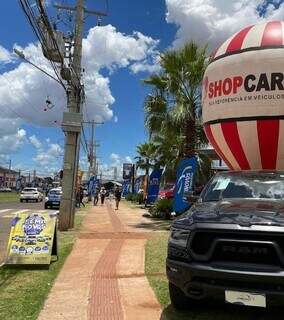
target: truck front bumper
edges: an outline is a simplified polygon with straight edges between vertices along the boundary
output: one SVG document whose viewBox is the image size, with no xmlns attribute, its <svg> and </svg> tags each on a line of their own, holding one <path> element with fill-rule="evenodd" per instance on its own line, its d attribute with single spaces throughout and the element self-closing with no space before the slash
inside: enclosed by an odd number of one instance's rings
<svg viewBox="0 0 284 320">
<path fill-rule="evenodd" d="M 167 259 L 166 266 L 168 280 L 179 288 L 189 297 L 195 299 L 202 299 L 210 297 L 214 297 L 225 301 L 225 290 L 266 294 L 267 306 L 278 306 L 284 304 L 284 271 L 280 270 L 273 272 L 255 272 L 240 270 L 223 269 L 209 264 L 203 264 L 195 262 L 186 263 Z"/>
</svg>

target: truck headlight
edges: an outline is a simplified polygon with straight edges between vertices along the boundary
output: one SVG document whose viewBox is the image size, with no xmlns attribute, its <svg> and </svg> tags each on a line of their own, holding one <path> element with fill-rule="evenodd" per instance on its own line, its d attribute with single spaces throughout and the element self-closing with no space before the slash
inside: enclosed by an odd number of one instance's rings
<svg viewBox="0 0 284 320">
<path fill-rule="evenodd" d="M 169 244 L 171 244 L 179 247 L 186 248 L 187 246 L 187 242 L 189 238 L 190 232 L 190 230 L 172 228 L 169 240 Z"/>
</svg>

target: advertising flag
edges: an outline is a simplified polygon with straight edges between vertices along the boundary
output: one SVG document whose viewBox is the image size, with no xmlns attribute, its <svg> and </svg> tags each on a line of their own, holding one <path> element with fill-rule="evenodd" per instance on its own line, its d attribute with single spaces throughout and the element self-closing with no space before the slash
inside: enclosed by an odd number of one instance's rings
<svg viewBox="0 0 284 320">
<path fill-rule="evenodd" d="M 124 197 L 128 194 L 130 193 L 131 180 L 124 180 L 122 186 L 122 196 Z"/>
<path fill-rule="evenodd" d="M 132 178 L 132 174 L 133 166 L 131 163 L 124 163 L 123 166 L 123 178 L 124 180 L 128 180 Z"/>
<path fill-rule="evenodd" d="M 181 213 L 189 209 L 190 205 L 187 199 L 187 195 L 188 196 L 192 190 L 193 180 L 194 174 L 197 168 L 197 159 L 194 155 L 194 157 L 188 158 L 183 159 L 179 164 L 177 172 L 177 178 L 174 196 L 173 208 L 176 213 Z"/>
<path fill-rule="evenodd" d="M 162 173 L 162 169 L 156 169 L 155 171 L 154 169 L 150 176 L 149 180 L 148 191 L 147 200 L 147 204 L 150 204 L 155 202 L 158 196 L 160 183 Z"/>
</svg>

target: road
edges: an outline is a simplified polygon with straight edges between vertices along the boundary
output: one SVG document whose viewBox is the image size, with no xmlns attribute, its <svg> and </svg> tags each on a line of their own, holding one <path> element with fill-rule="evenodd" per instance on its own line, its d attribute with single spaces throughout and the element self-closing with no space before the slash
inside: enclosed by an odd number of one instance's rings
<svg viewBox="0 0 284 320">
<path fill-rule="evenodd" d="M 38 203 L 33 202 L 25 203 L 21 203 L 18 201 L 14 201 L 10 202 L 0 202 L 0 266 L 4 262 L 10 230 L 10 223 L 12 219 L 17 213 L 24 212 L 41 212 L 50 211 L 44 209 L 44 202 Z"/>
</svg>

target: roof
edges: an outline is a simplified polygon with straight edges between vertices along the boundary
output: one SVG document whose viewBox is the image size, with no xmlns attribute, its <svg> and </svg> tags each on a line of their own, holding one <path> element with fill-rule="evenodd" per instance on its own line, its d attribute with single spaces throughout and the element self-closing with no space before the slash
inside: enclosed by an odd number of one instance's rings
<svg viewBox="0 0 284 320">
<path fill-rule="evenodd" d="M 13 170 L 10 170 L 6 168 L 0 166 L 0 173 L 7 173 L 18 174 L 18 172 Z"/>
</svg>

